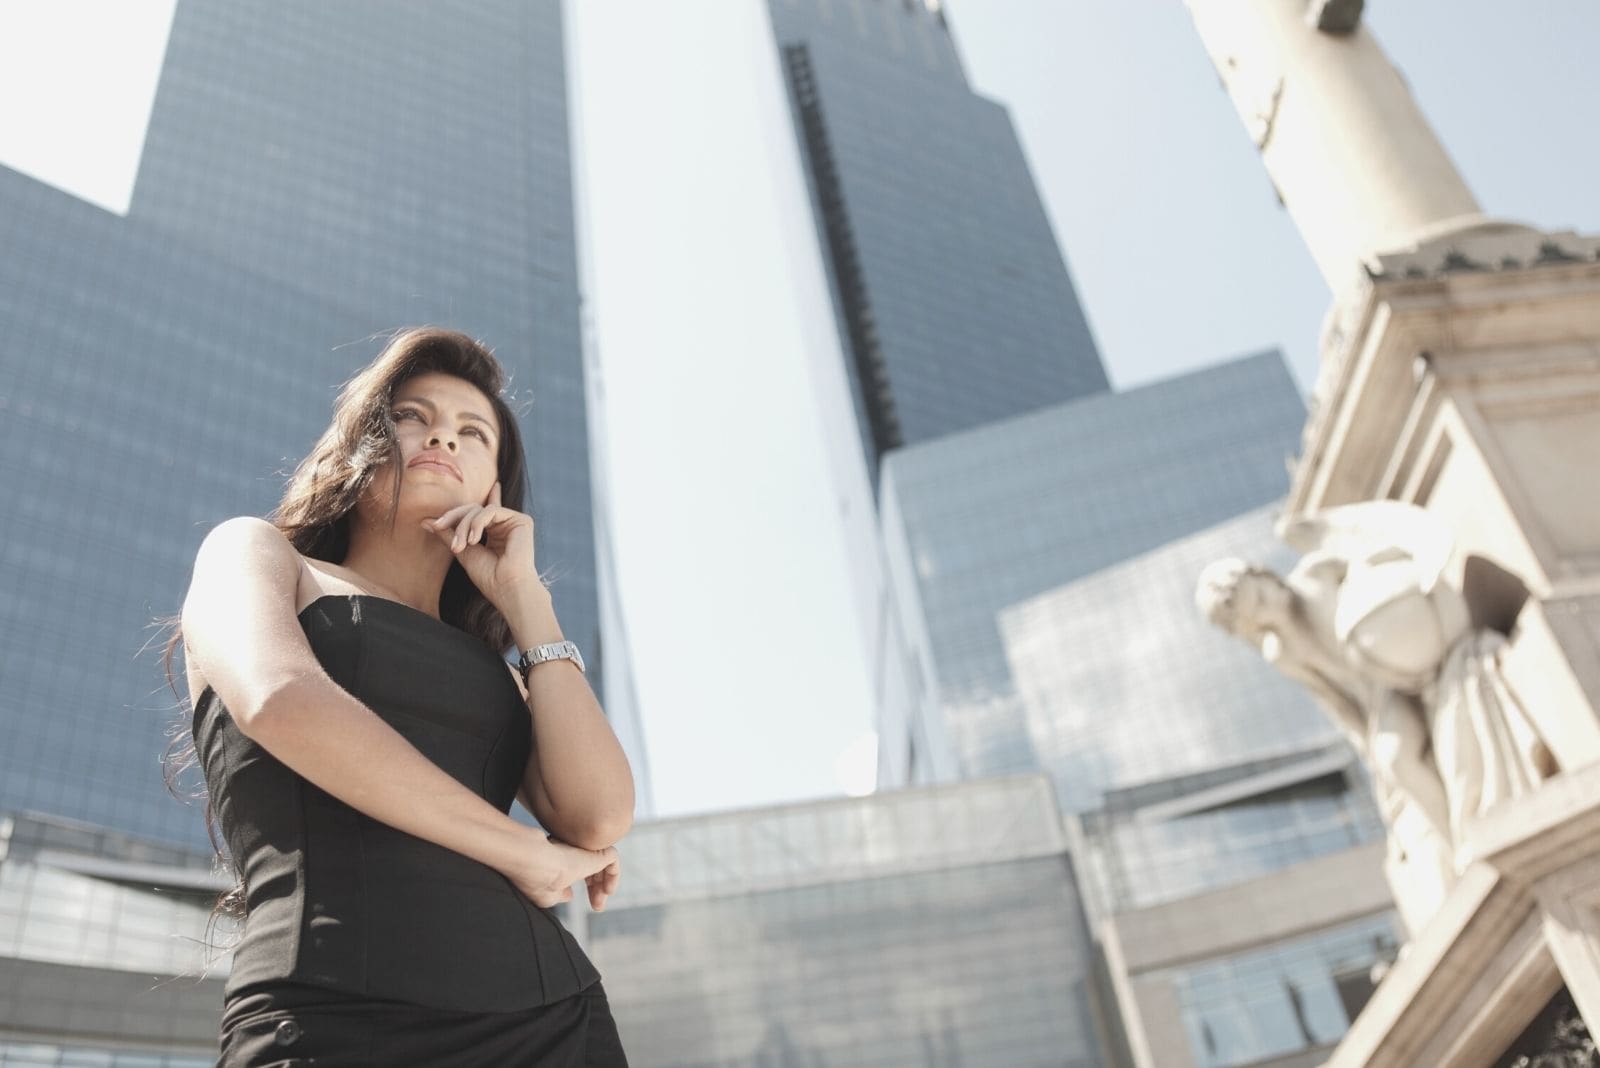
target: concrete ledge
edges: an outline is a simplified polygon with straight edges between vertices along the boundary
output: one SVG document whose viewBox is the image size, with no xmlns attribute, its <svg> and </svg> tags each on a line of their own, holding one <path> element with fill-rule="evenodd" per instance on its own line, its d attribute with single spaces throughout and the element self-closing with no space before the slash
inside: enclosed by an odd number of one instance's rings
<svg viewBox="0 0 1600 1068">
<path fill-rule="evenodd" d="M 1161 905 L 1115 915 L 1106 921 L 1129 975 L 1240 952 L 1392 908 L 1391 895 L 1383 874 L 1384 843 L 1378 842 L 1310 860 L 1260 878 Z"/>
<path fill-rule="evenodd" d="M 55 1044 L 174 1051 L 203 1055 L 215 1055 L 225 981 L 219 978 L 173 977 L 0 957 L 0 1034 L 15 1039 Z"/>
</svg>

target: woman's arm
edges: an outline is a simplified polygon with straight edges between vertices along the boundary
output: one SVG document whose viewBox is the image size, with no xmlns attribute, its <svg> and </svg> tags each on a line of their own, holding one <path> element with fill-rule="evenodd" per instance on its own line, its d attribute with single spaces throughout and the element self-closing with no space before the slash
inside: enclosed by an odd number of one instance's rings
<svg viewBox="0 0 1600 1068">
<path fill-rule="evenodd" d="M 631 828 L 635 801 L 633 777 L 627 759 L 583 673 L 569 660 L 559 659 L 537 664 L 529 673 L 525 695 L 533 723 L 535 746 L 524 780 L 523 800 L 546 830 L 563 842 L 593 850 L 615 845 Z M 548 590 L 538 582 L 508 599 L 509 612 L 505 614 L 519 649 L 564 640 Z"/>
<path fill-rule="evenodd" d="M 565 850 L 504 814 L 431 762 L 375 713 L 324 673 L 301 629 L 295 607 L 301 561 L 291 545 L 273 525 L 251 516 L 225 521 L 208 534 L 199 551 L 181 615 L 185 647 L 245 735 L 310 782 L 371 818 L 484 863 L 512 878 L 535 903 L 547 908 L 569 897 L 571 883 L 606 866 L 615 858 L 576 849 Z"/>
</svg>

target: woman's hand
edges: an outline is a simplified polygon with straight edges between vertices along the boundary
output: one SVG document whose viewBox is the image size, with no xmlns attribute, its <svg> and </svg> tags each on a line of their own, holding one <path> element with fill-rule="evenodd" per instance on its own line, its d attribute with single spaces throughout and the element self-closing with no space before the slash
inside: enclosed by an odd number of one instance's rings
<svg viewBox="0 0 1600 1068">
<path fill-rule="evenodd" d="M 434 519 L 423 520 L 423 526 L 448 544 L 470 579 L 489 601 L 504 614 L 506 606 L 501 599 L 505 593 L 521 584 L 540 583 L 535 564 L 534 521 L 530 516 L 501 505 L 501 488 L 498 480 L 492 488 L 487 505 L 465 504 L 456 506 Z"/>
<path fill-rule="evenodd" d="M 551 838 L 537 840 L 533 848 L 526 851 L 510 869 L 503 872 L 523 894 L 541 908 L 549 908 L 572 899 L 572 887 L 580 878 L 585 881 L 591 908 L 602 912 L 607 898 L 615 892 L 620 878 L 620 864 L 615 846 L 596 851 L 583 850 Z"/>
</svg>

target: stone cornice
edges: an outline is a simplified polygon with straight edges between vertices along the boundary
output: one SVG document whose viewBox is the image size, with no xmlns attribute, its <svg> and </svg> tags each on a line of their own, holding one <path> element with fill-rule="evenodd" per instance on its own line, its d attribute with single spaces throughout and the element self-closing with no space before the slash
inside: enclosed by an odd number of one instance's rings
<svg viewBox="0 0 1600 1068">
<path fill-rule="evenodd" d="M 1418 357 L 1486 347 L 1505 348 L 1575 341 L 1572 330 L 1541 324 L 1540 316 L 1551 307 L 1577 308 L 1596 320 L 1594 336 L 1600 336 L 1600 242 L 1600 238 L 1544 232 L 1508 223 L 1480 222 L 1423 240 L 1413 248 L 1372 257 L 1365 279 L 1345 302 L 1332 308 L 1322 334 L 1322 361 L 1285 510 L 1288 516 L 1376 495 L 1394 435 L 1402 430 L 1415 388 L 1429 368 L 1418 364 Z"/>
</svg>

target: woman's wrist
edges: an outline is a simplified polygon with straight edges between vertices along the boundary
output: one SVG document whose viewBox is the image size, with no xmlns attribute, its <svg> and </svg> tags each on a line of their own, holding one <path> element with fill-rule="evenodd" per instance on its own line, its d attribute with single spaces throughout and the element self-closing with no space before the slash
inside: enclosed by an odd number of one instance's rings
<svg viewBox="0 0 1600 1068">
<path fill-rule="evenodd" d="M 547 587 L 535 580 L 506 591 L 501 599 L 503 606 L 501 612 L 511 629 L 514 641 L 519 649 L 526 649 L 537 645 L 562 641 L 565 637 L 555 613 L 551 596 Z"/>
<path fill-rule="evenodd" d="M 548 842 L 542 831 L 518 822 L 507 816 L 500 834 L 496 835 L 487 855 L 479 859 L 500 873 L 508 875 L 522 870 L 537 851 L 547 846 Z"/>
</svg>

